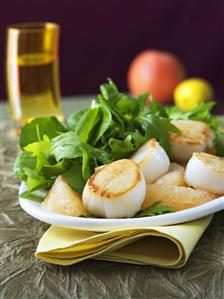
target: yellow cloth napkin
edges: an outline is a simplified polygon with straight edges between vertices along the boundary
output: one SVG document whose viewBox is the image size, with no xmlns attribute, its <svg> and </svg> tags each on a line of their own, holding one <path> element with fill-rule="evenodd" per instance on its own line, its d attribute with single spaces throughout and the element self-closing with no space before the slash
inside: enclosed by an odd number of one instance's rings
<svg viewBox="0 0 224 299">
<path fill-rule="evenodd" d="M 124 229 L 100 233 L 87 231 L 77 230 L 53 226 L 48 229 L 42 237 L 38 245 L 35 255 L 39 258 L 51 263 L 62 265 L 71 265 L 90 258 L 137 264 L 151 265 L 170 268 L 179 268 L 185 265 L 193 249 L 212 219 L 212 215 L 187 223 L 170 226 L 152 227 L 143 228 L 139 227 L 134 229 Z"/>
</svg>

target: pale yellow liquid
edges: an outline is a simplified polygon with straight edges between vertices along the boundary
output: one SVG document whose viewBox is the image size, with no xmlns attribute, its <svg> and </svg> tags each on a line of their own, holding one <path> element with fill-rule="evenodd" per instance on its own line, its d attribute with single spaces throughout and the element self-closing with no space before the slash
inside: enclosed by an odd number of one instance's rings
<svg viewBox="0 0 224 299">
<path fill-rule="evenodd" d="M 8 94 L 12 118 L 22 124 L 24 124 L 36 117 L 53 115 L 62 120 L 62 113 L 60 101 L 60 95 L 58 77 L 58 63 L 57 58 L 51 55 L 47 54 L 33 53 L 35 54 L 26 54 L 18 57 L 16 61 L 7 60 L 7 80 Z"/>
</svg>

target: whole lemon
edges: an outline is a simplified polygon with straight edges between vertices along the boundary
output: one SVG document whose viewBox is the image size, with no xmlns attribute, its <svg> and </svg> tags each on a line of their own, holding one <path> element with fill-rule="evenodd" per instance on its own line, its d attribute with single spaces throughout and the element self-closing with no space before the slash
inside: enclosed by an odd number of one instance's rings
<svg viewBox="0 0 224 299">
<path fill-rule="evenodd" d="M 187 111 L 206 101 L 211 100 L 212 100 L 214 96 L 214 92 L 212 87 L 209 82 L 203 79 L 199 78 L 191 78 L 181 82 L 175 89 L 174 92 L 174 100 L 175 104 L 181 108 L 183 110 Z"/>
</svg>

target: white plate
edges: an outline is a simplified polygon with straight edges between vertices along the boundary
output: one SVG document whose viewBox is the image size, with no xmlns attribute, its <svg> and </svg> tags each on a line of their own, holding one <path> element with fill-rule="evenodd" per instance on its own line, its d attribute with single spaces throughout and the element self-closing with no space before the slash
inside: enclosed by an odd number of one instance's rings
<svg viewBox="0 0 224 299">
<path fill-rule="evenodd" d="M 194 208 L 189 209 L 173 213 L 169 213 L 161 215 L 156 216 L 136 218 L 122 219 L 112 219 L 90 218 L 67 216 L 51 212 L 45 209 L 42 204 L 31 200 L 22 198 L 20 196 L 19 201 L 22 209 L 35 218 L 46 223 L 59 226 L 75 229 L 104 232 L 105 231 L 120 229 L 141 227 L 156 226 L 160 226 L 176 224 L 185 222 L 197 219 L 219 211 L 224 210 L 224 195 L 207 203 Z M 20 185 L 20 194 L 26 190 L 26 186 L 24 182 Z"/>
</svg>

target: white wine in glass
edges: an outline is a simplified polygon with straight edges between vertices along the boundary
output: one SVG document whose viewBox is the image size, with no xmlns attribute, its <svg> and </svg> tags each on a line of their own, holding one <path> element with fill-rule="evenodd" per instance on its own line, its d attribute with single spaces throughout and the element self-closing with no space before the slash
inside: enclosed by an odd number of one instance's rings
<svg viewBox="0 0 224 299">
<path fill-rule="evenodd" d="M 13 120 L 22 125 L 37 117 L 53 115 L 62 120 L 62 115 L 59 78 L 58 65 L 58 53 L 59 25 L 51 23 L 42 23 L 26 24 L 11 25 L 7 31 L 6 67 L 6 81 L 9 104 L 11 115 Z"/>
</svg>

